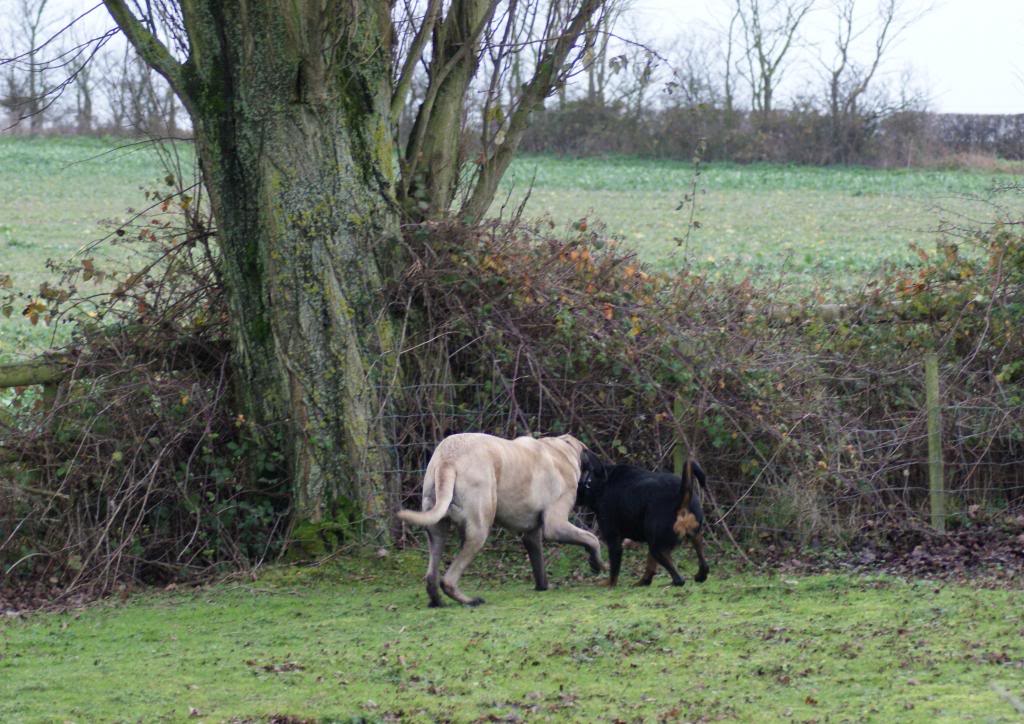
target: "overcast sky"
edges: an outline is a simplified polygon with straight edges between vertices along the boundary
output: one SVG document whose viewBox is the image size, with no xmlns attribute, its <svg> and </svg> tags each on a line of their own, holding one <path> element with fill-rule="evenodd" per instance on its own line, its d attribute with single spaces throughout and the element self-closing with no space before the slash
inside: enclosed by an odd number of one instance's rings
<svg viewBox="0 0 1024 724">
<path fill-rule="evenodd" d="M 932 4 L 925 0 L 902 0 L 906 10 L 914 14 L 931 5 L 932 9 L 908 28 L 890 54 L 886 69 L 890 82 L 896 82 L 903 67 L 911 66 L 917 83 L 928 91 L 932 109 L 943 112 L 988 113 L 1024 113 L 1024 0 L 938 0 Z M 636 0 L 632 12 L 640 26 L 650 33 L 650 40 L 666 41 L 693 26 L 705 23 L 714 25 L 717 18 L 727 18 L 731 0 Z M 808 43 L 823 46 L 828 40 L 827 0 L 819 0 L 816 16 L 808 26 Z M 790 90 L 813 75 L 809 63 L 791 70 L 788 80 Z M 878 0 L 861 0 L 865 9 L 873 7 Z"/>
<path fill-rule="evenodd" d="M 915 86 L 927 92 L 932 110 L 943 112 L 988 113 L 1024 113 L 1024 0 L 897 0 L 908 15 L 916 15 L 930 5 L 932 9 L 910 25 L 890 52 L 882 77 L 893 89 L 898 88 L 901 71 L 911 67 Z M 635 0 L 624 25 L 636 28 L 638 39 L 663 51 L 671 41 L 686 33 L 726 26 L 734 0 Z M 806 46 L 800 50 L 803 59 L 788 69 L 781 90 L 782 97 L 801 90 L 811 82 L 818 83 L 812 59 L 826 49 L 834 23 L 828 8 L 832 0 L 816 0 L 816 9 L 805 24 Z M 95 4 L 95 0 L 49 0 L 53 10 L 59 15 L 81 12 Z M 17 6 L 16 0 L 0 0 L 0 12 L 8 23 Z M 112 22 L 101 8 L 90 16 L 89 23 L 106 27 Z M 858 0 L 858 7 L 871 13 L 879 0 Z"/>
</svg>

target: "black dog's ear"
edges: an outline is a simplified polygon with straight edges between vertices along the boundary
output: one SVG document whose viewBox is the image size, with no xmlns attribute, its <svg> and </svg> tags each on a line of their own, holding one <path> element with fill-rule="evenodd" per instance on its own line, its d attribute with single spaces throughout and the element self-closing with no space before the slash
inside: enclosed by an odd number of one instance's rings
<svg viewBox="0 0 1024 724">
<path fill-rule="evenodd" d="M 584 448 L 580 457 L 580 478 L 577 490 L 577 505 L 581 504 L 588 499 L 593 485 L 596 479 L 603 479 L 605 467 L 603 463 L 597 455 L 587 448 Z"/>
<path fill-rule="evenodd" d="M 592 478 L 596 477 L 601 475 L 604 469 L 604 464 L 598 456 L 588 448 L 584 448 L 582 453 L 580 462 L 581 468 L 581 474 L 588 474 Z"/>
</svg>

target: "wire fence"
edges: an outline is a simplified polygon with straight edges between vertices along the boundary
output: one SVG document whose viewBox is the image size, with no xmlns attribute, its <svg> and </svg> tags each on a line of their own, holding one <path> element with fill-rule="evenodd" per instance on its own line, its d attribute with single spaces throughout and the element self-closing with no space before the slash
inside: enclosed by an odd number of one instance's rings
<svg viewBox="0 0 1024 724">
<path fill-rule="evenodd" d="M 410 385 L 399 390 L 399 398 L 413 402 L 387 416 L 397 441 L 389 451 L 390 466 L 380 472 L 400 491 L 400 507 L 418 507 L 423 473 L 436 444 L 447 435 L 460 432 L 483 432 L 507 438 L 525 435 L 573 433 L 608 461 L 632 463 L 658 470 L 671 469 L 673 447 L 680 445 L 703 465 L 708 475 L 708 491 L 703 503 L 712 531 L 723 528 L 744 539 L 784 537 L 808 543 L 829 532 L 855 533 L 885 518 L 924 525 L 929 515 L 928 449 L 925 409 L 893 411 L 884 416 L 884 425 L 847 423 L 847 430 L 835 430 L 836 437 L 848 440 L 846 448 L 835 451 L 822 446 L 820 457 L 796 468 L 784 438 L 774 449 L 754 456 L 732 441 L 743 432 L 742 425 L 727 434 L 730 445 L 703 444 L 692 448 L 686 441 L 703 439 L 701 416 L 720 414 L 713 407 L 679 419 L 661 409 L 642 410 L 636 403 L 636 389 L 616 382 L 578 384 L 574 393 L 581 399 L 605 399 L 604 411 L 588 408 L 586 420 L 576 419 L 563 405 L 547 404 L 534 379 L 521 378 L 504 382 Z M 1012 510 L 1024 506 L 1024 445 L 1003 439 L 999 444 L 1010 448 L 994 451 L 992 441 L 978 434 L 978 421 L 971 416 L 991 414 L 991 409 L 975 405 L 949 404 L 942 406 L 948 508 L 952 515 L 963 515 L 974 505 Z M 575 385 L 571 380 L 560 380 L 558 385 Z"/>
</svg>

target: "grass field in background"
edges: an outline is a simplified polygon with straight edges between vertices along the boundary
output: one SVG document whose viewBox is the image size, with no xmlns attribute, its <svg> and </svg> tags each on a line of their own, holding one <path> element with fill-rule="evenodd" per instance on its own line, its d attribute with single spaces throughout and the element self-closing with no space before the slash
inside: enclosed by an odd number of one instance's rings
<svg viewBox="0 0 1024 724">
<path fill-rule="evenodd" d="M 533 592 L 523 555 L 507 561 L 489 552 L 476 562 L 464 580 L 464 590 L 488 600 L 479 608 L 426 609 L 422 581 L 424 553 L 410 550 L 381 559 L 348 557 L 316 569 L 274 569 L 260 581 L 220 585 L 193 591 L 150 593 L 96 605 L 80 613 L 40 614 L 0 623 L 0 718 L 4 721 L 187 721 L 193 715 L 205 721 L 262 721 L 271 715 L 351 721 L 510 721 L 529 720 L 616 721 L 1019 721 L 1019 715 L 999 691 L 1020 693 L 1024 680 L 1024 593 L 876 576 L 728 574 L 716 566 L 706 584 L 672 588 L 663 573 L 650 588 L 602 588 L 593 577 L 569 577 L 571 567 L 584 564 L 579 551 L 552 548 L 552 591 Z M 638 576 L 643 554 L 630 551 L 626 562 Z"/>
<path fill-rule="evenodd" d="M 1023 180 L 1009 175 L 962 170 L 958 171 L 718 164 L 704 167 L 698 180 L 694 217 L 701 227 L 690 235 L 685 251 L 692 262 L 711 276 L 741 277 L 749 274 L 759 283 L 781 283 L 805 288 L 834 285 L 855 285 L 882 263 L 907 264 L 919 259 L 910 244 L 933 250 L 941 224 L 972 227 L 1007 214 L 1019 219 L 1024 213 L 1024 193 L 994 191 Z M 557 159 L 549 157 L 519 158 L 505 179 L 514 201 L 534 182 L 525 215 L 546 214 L 559 224 L 585 217 L 604 221 L 611 235 L 637 250 L 642 259 L 660 268 L 673 268 L 683 259 L 684 249 L 674 239 L 685 237 L 690 209 L 676 210 L 692 188 L 693 164 L 637 159 Z"/>
<path fill-rule="evenodd" d="M 760 283 L 794 285 L 803 290 L 824 283 L 853 286 L 881 263 L 912 263 L 916 258 L 909 243 L 932 249 L 941 220 L 968 223 L 989 221 L 1004 212 L 1024 216 L 1022 193 L 1003 194 L 990 201 L 992 187 L 1014 183 L 1013 176 L 969 171 L 889 170 L 720 164 L 706 167 L 699 179 L 695 218 L 702 226 L 692 233 L 685 249 L 688 258 L 709 275 L 751 276 Z M 114 222 L 147 205 L 142 188 L 157 188 L 166 174 L 157 152 L 146 144 L 118 148 L 118 141 L 80 138 L 21 139 L 0 137 L 0 274 L 11 274 L 17 288 L 30 293 L 54 275 L 46 269 L 46 259 L 67 260 L 85 245 L 109 233 Z M 694 178 L 691 163 L 624 158 L 570 159 L 523 157 L 512 165 L 493 210 L 498 214 L 508 197 L 514 206 L 532 183 L 526 216 L 546 216 L 560 226 L 585 218 L 606 223 L 609 233 L 657 268 L 670 269 L 682 263 L 685 250 L 673 239 L 684 237 L 689 210 L 677 211 Z M 51 330 L 0 318 L 0 361 L 36 353 L 51 343 Z M 88 253 L 100 259 L 111 252 L 101 249 Z M 186 163 L 190 149 L 179 145 Z"/>
<path fill-rule="evenodd" d="M 149 145 L 131 144 L 125 141 L 84 138 L 25 139 L 0 137 L 0 275 L 10 274 L 16 290 L 35 294 L 42 282 L 55 281 L 57 275 L 46 267 L 47 260 L 66 261 L 90 243 L 109 235 L 114 227 L 148 205 L 143 190 L 155 188 L 166 174 L 158 153 Z M 11 319 L 0 318 L 0 361 L 36 353 L 49 346 L 55 331 L 40 324 L 34 327 L 19 315 L 19 306 Z M 120 261 L 130 263 L 128 247 L 122 245 L 115 251 L 102 246 L 82 256 L 104 259 L 116 255 Z"/>
</svg>

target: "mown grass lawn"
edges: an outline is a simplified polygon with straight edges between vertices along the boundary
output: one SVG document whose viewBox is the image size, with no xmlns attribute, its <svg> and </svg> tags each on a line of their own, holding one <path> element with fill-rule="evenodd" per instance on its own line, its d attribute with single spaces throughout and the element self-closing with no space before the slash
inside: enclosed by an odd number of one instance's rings
<svg viewBox="0 0 1024 724">
<path fill-rule="evenodd" d="M 1024 593 L 874 576 L 726 573 L 717 566 L 706 584 L 671 588 L 662 574 L 652 587 L 609 590 L 571 570 L 582 558 L 573 550 L 552 552 L 553 591 L 534 592 L 519 554 L 482 556 L 464 581 L 465 589 L 488 599 L 483 607 L 427 609 L 421 583 L 424 554 L 411 550 L 383 558 L 354 557 L 316 568 L 271 570 L 256 582 L 230 583 L 194 590 L 140 594 L 123 602 L 102 602 L 80 612 L 38 614 L 0 624 L 0 721 L 178 721 L 194 716 L 209 721 L 290 716 L 328 720 L 450 720 L 501 719 L 598 721 L 715 720 L 764 721 L 1019 721 L 1020 715 L 997 689 L 1024 697 Z M 629 562 L 639 567 L 642 554 L 633 553 Z"/>
</svg>

